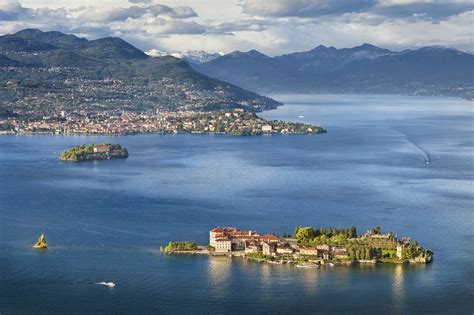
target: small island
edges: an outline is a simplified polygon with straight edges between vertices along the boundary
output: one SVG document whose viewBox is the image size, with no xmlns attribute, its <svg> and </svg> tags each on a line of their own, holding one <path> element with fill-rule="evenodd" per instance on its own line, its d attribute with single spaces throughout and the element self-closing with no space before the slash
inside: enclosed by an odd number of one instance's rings
<svg viewBox="0 0 474 315">
<path fill-rule="evenodd" d="M 322 265 L 349 265 L 355 263 L 369 264 L 382 263 L 391 263 L 395 264 L 406 263 L 424 264 L 432 262 L 433 252 L 424 248 L 415 240 L 411 241 L 409 237 L 398 238 L 393 232 L 383 233 L 379 226 L 359 235 L 356 228 L 352 226 L 348 228 L 318 228 L 298 226 L 292 235 L 285 234 L 281 237 L 275 234 L 260 235 L 255 231 L 242 231 L 235 227 L 215 228 L 209 231 L 209 246 L 205 247 L 192 242 L 170 242 L 164 251 L 169 254 L 200 254 L 217 255 L 240 256 L 250 260 L 275 264 L 291 264 L 297 267 L 310 268 L 318 268 Z"/>
<path fill-rule="evenodd" d="M 65 151 L 60 154 L 60 160 L 65 161 L 70 161 L 75 162 L 93 160 L 104 160 L 126 158 L 129 156 L 127 149 L 123 148 L 118 144 L 114 144 L 104 143 L 102 144 L 98 144 L 80 145 Z"/>
<path fill-rule="evenodd" d="M 45 236 L 44 234 L 41 234 L 38 240 L 33 246 L 33 248 L 40 249 L 44 249 L 48 247 L 48 245 L 46 241 Z"/>
</svg>

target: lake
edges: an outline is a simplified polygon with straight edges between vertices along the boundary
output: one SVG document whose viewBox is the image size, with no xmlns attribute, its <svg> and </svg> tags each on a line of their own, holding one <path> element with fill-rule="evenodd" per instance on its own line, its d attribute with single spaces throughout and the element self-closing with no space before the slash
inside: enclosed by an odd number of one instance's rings
<svg viewBox="0 0 474 315">
<path fill-rule="evenodd" d="M 365 312 L 389 313 L 448 312 L 471 314 L 474 310 L 474 214 L 474 103 L 456 98 L 342 95 L 272 95 L 286 105 L 261 114 L 264 118 L 317 123 L 328 130 L 328 134 L 243 137 L 216 135 L 145 135 L 110 137 L 23 135 L 0 135 L 0 313 L 130 313 Z M 288 266 L 277 266 L 248 262 L 241 259 L 161 255 L 158 248 L 171 240 L 190 240 L 207 245 L 209 229 L 216 226 L 236 226 L 265 233 L 292 233 L 297 224 L 319 226 L 357 226 L 359 234 L 379 224 L 383 231 L 394 231 L 399 237 L 410 236 L 434 252 L 434 263 L 427 265 L 362 265 L 304 270 Z M 130 157 L 124 160 L 65 163 L 58 160 L 59 152 L 76 145 L 93 141 L 119 143 L 129 149 Z M 51 246 L 43 252 L 30 248 L 42 232 Z M 114 289 L 96 284 L 101 281 L 114 281 Z"/>
</svg>

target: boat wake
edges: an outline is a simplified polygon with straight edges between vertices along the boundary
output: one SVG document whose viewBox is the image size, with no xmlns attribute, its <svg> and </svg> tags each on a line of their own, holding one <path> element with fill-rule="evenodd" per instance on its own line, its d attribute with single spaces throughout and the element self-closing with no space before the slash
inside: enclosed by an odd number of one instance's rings
<svg viewBox="0 0 474 315">
<path fill-rule="evenodd" d="M 418 144 L 407 137 L 406 138 L 408 143 L 419 152 L 420 152 L 421 155 L 423 160 L 426 164 L 430 164 L 431 160 L 431 157 L 429 153 L 419 145 Z"/>
<path fill-rule="evenodd" d="M 426 150 L 416 142 L 412 139 L 409 136 L 409 135 L 403 132 L 397 128 L 389 124 L 390 128 L 404 136 L 405 140 L 413 149 L 419 153 L 421 157 L 421 161 L 428 165 L 432 162 L 432 158 L 428 151 Z"/>
<path fill-rule="evenodd" d="M 95 284 L 100 285 L 106 286 L 110 288 L 111 288 L 115 287 L 115 283 L 111 282 L 100 282 Z"/>
</svg>

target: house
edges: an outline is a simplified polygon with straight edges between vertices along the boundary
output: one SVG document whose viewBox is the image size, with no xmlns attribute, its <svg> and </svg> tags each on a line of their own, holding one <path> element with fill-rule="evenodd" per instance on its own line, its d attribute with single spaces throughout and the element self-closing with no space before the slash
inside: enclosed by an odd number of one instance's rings
<svg viewBox="0 0 474 315">
<path fill-rule="evenodd" d="M 263 125 L 262 128 L 261 128 L 263 132 L 271 132 L 272 130 L 272 126 L 270 125 Z"/>
<path fill-rule="evenodd" d="M 333 247 L 333 257 L 341 259 L 345 259 L 349 258 L 349 254 L 347 248 L 339 247 Z"/>
<path fill-rule="evenodd" d="M 265 241 L 261 243 L 262 245 L 262 253 L 265 255 L 275 255 L 276 253 L 276 243 L 268 242 Z"/>
<path fill-rule="evenodd" d="M 255 236 L 255 240 L 256 239 L 262 242 L 274 243 L 278 243 L 280 240 L 280 238 L 278 236 L 274 235 L 262 235 L 260 236 Z"/>
<path fill-rule="evenodd" d="M 317 247 L 316 248 L 319 250 L 326 251 L 330 251 L 330 249 L 331 249 L 329 245 L 325 244 L 319 244 L 315 246 Z"/>
<path fill-rule="evenodd" d="M 94 150 L 93 148 L 94 153 L 102 153 L 109 152 L 111 148 L 111 146 L 109 145 L 98 145 L 94 146 Z"/>
<path fill-rule="evenodd" d="M 276 253 L 280 255 L 290 255 L 294 253 L 294 249 L 292 248 L 288 242 L 278 242 L 276 246 Z"/>
<path fill-rule="evenodd" d="M 318 254 L 318 250 L 317 248 L 313 248 L 304 246 L 300 246 L 299 249 L 300 255 L 308 255 L 317 256 Z"/>
<path fill-rule="evenodd" d="M 258 241 L 254 240 L 249 240 L 245 242 L 245 254 L 254 253 L 258 253 L 261 251 L 261 247 Z"/>
</svg>

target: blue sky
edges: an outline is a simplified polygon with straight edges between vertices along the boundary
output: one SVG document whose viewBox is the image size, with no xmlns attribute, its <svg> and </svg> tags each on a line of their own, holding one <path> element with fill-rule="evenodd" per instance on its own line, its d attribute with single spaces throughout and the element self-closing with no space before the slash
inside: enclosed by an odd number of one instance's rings
<svg viewBox="0 0 474 315">
<path fill-rule="evenodd" d="M 120 36 L 145 51 L 152 49 L 169 52 L 177 52 L 188 49 L 221 52 L 256 49 L 270 55 L 277 55 L 294 51 L 309 50 L 321 44 L 338 47 L 352 47 L 365 42 L 397 50 L 410 49 L 432 45 L 448 46 L 470 51 L 474 50 L 473 37 L 474 1 L 406 0 L 99 0 L 0 0 L 0 34 L 10 33 L 26 28 L 39 28 L 43 30 L 59 30 L 92 39 L 107 36 Z"/>
</svg>

